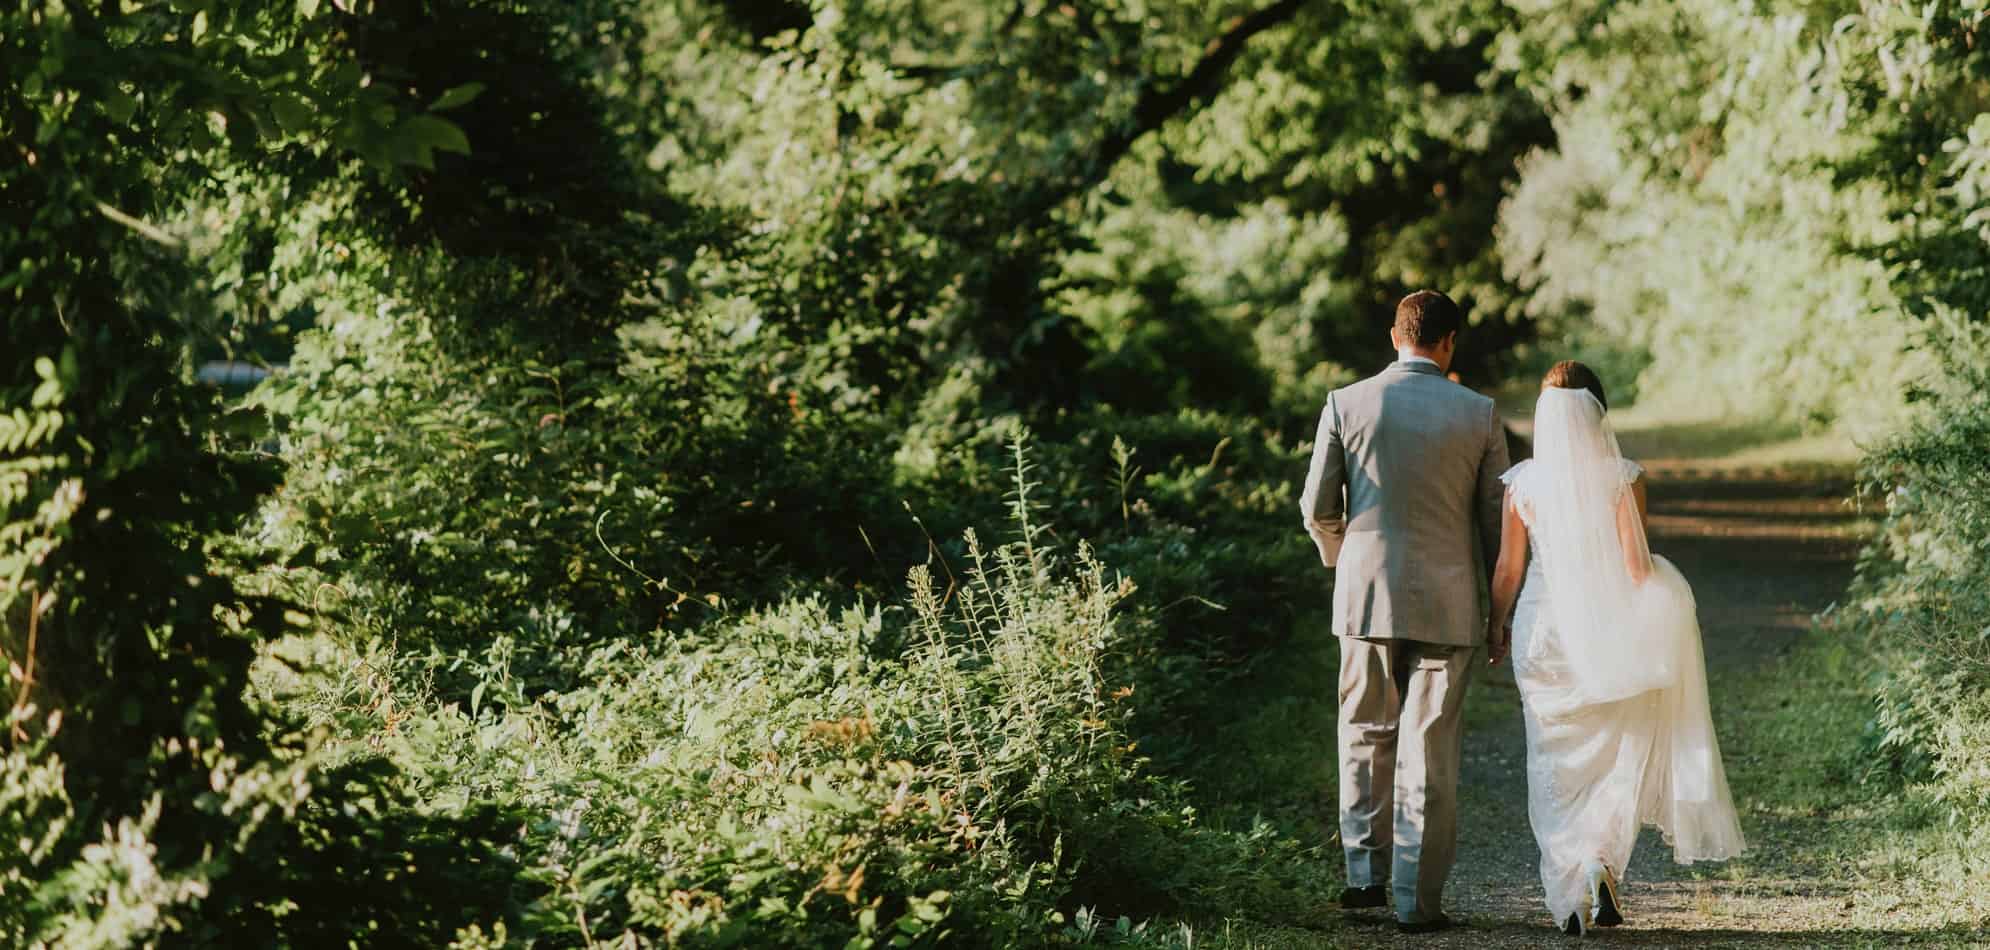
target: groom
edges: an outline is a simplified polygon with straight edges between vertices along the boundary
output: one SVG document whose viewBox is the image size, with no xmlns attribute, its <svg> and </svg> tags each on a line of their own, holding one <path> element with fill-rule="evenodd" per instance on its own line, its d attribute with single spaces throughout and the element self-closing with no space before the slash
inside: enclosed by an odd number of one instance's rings
<svg viewBox="0 0 1990 950">
<path fill-rule="evenodd" d="M 1340 647 L 1338 740 L 1340 824 L 1349 884 L 1340 901 L 1347 908 L 1385 907 L 1392 887 L 1398 930 L 1419 934 L 1450 926 L 1441 906 L 1442 890 L 1455 856 L 1461 708 L 1475 657 L 1486 630 L 1479 591 L 1498 553 L 1503 473 L 1509 464 L 1504 432 L 1491 400 L 1447 379 L 1463 320 L 1458 305 L 1441 293 L 1420 290 L 1399 302 L 1391 335 L 1400 358 L 1380 374 L 1331 393 L 1321 416 L 1301 505 L 1306 527 L 1327 567 L 1336 569 L 1331 622 Z M 1489 644 L 1496 663 L 1507 645 Z"/>
</svg>

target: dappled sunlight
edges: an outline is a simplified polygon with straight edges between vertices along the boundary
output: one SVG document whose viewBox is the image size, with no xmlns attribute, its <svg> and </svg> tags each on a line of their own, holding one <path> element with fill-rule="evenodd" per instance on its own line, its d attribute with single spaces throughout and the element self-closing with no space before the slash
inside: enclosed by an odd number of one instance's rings
<svg viewBox="0 0 1990 950">
<path fill-rule="evenodd" d="M 1677 0 L 921 0 L 915 3 L 712 0 L 123 0 L 0 8 L 0 506 L 0 947 L 327 946 L 656 948 L 670 946 L 1532 947 L 1559 941 L 1544 910 L 1527 807 L 1521 696 L 1510 665 L 1477 668 L 1463 704 L 1461 852 L 1445 898 L 1458 928 L 1404 938 L 1385 909 L 1342 913 L 1334 602 L 1377 605 L 1306 531 L 1337 538 L 1307 460 L 1337 439 L 1329 399 L 1397 358 L 1391 308 L 1444 365 L 1416 385 L 1471 410 L 1443 429 L 1417 396 L 1363 438 L 1408 449 L 1394 470 L 1458 475 L 1485 503 L 1416 491 L 1365 465 L 1347 480 L 1396 504 L 1355 510 L 1356 553 L 1429 529 L 1455 549 L 1448 519 L 1498 498 L 1488 458 L 1524 456 L 1541 374 L 1563 359 L 1587 363 L 1626 453 L 1646 465 L 1652 549 L 1678 565 L 1697 595 L 1716 724 L 1753 850 L 1726 865 L 1681 868 L 1648 836 L 1628 873 L 1629 925 L 1598 940 L 1649 947 L 1970 944 L 1990 914 L 1990 240 L 1990 121 L 1982 3 Z M 1453 643 L 1475 636 L 1477 555 L 1392 558 L 1386 623 L 1398 634 L 1438 611 Z M 1495 397 L 1506 432 L 1447 378 Z M 1444 819 L 1441 784 L 1408 817 Z"/>
</svg>

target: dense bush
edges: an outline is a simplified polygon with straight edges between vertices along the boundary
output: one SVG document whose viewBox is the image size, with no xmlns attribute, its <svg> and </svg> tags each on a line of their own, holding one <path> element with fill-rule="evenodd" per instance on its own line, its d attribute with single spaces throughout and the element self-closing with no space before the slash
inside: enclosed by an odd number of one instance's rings
<svg viewBox="0 0 1990 950">
<path fill-rule="evenodd" d="M 1868 502 L 1886 509 L 1886 527 L 1863 563 L 1854 618 L 1872 652 L 1882 660 L 1877 713 L 1869 736 L 1872 775 L 1925 785 L 1966 832 L 1990 833 L 1990 691 L 1990 515 L 1990 454 L 1990 404 L 1984 400 L 1990 381 L 1980 365 L 1956 363 L 1951 381 L 1955 388 L 1942 394 L 1925 420 L 1880 447 L 1865 462 L 1863 489 Z"/>
<path fill-rule="evenodd" d="M 356 624 L 353 634 L 396 641 L 401 649 L 451 659 L 503 635 L 517 640 L 519 677 L 563 689 L 579 667 L 575 648 L 708 617 L 723 597 L 749 601 L 779 590 L 785 575 L 765 569 L 775 558 L 798 567 L 846 563 L 864 550 L 858 534 L 825 530 L 874 496 L 885 468 L 882 440 L 770 386 L 765 366 L 698 325 L 638 324 L 624 329 L 608 371 L 577 358 L 545 363 L 534 349 L 490 339 L 475 356 L 459 357 L 441 344 L 428 314 L 393 312 L 377 315 L 346 314 L 303 339 L 285 381 L 257 397 L 268 405 L 297 407 L 281 437 L 291 474 L 259 535 L 263 542 L 303 553 L 347 592 L 338 608 Z"/>
<path fill-rule="evenodd" d="M 1086 546 L 1057 543 L 1035 513 L 1034 486 L 1018 459 L 1011 499 L 1011 540 L 985 548 L 970 531 L 957 563 L 942 553 L 912 570 L 903 599 L 836 606 L 816 595 L 712 622 L 695 637 L 622 639 L 586 653 L 568 690 L 546 691 L 512 673 L 516 641 L 500 638 L 467 701 L 427 694 L 391 695 L 401 679 L 383 675 L 355 690 L 270 669 L 264 684 L 307 715 L 329 716 L 350 739 L 380 746 L 428 801 L 450 809 L 485 802 L 529 812 L 515 846 L 550 889 L 524 934 L 561 943 L 635 933 L 658 939 L 806 946 L 903 938 L 995 945 L 1046 940 L 1071 924 L 1074 897 L 1122 908 L 1217 910 L 1271 899 L 1314 873 L 1282 836 L 1202 830 L 1181 783 L 1149 772 L 1128 729 L 1136 706 L 1149 701 L 1131 677 L 1155 645 L 1152 616 L 1122 608 L 1135 582 L 1103 566 Z M 348 647 L 324 640 L 293 644 L 358 661 Z"/>
<path fill-rule="evenodd" d="M 1880 769 L 1909 780 L 1932 778 L 1927 787 L 1973 843 L 1990 832 L 1990 706 L 1983 701 L 1990 679 L 1990 578 L 1984 567 L 1985 538 L 1990 536 L 1990 480 L 1984 479 L 1984 437 L 1990 430 L 1990 377 L 1984 373 L 1984 321 L 1990 310 L 1984 277 L 1990 266 L 1990 118 L 1983 114 L 1990 70 L 1976 46 L 1987 13 L 1978 3 L 1924 5 L 1874 4 L 1849 35 L 1852 43 L 1880 54 L 1881 68 L 1867 67 L 1855 90 L 1884 118 L 1870 146 L 1847 171 L 1890 187 L 1894 212 L 1908 227 L 1880 249 L 1912 311 L 1922 318 L 1931 371 L 1908 382 L 1906 396 L 1926 406 L 1914 425 L 1882 443 L 1868 458 L 1865 470 L 1867 497 L 1888 511 L 1885 529 L 1862 570 L 1861 591 L 1867 600 L 1858 618 L 1883 664 L 1875 736 Z M 1980 859 L 1962 873 L 1983 873 Z"/>
<path fill-rule="evenodd" d="M 313 857 L 366 850 L 423 819 L 383 805 L 378 828 L 353 819 L 361 800 L 394 795 L 378 775 L 319 776 L 308 737 L 265 715 L 245 692 L 258 644 L 302 620 L 291 604 L 261 592 L 214 550 L 278 480 L 273 461 L 219 450 L 222 405 L 214 392 L 188 385 L 186 359 L 223 314 L 182 229 L 157 223 L 221 190 L 229 168 L 285 151 L 369 157 L 384 178 L 460 144 L 460 134 L 420 103 L 366 83 L 337 56 L 335 16 L 313 17 L 303 4 L 50 6 L 30 3 L 0 13 L 0 235 L 8 349 L 0 365 L 0 643 L 8 667 L 9 700 L 0 769 L 8 832 L 20 843 L 0 859 L 0 943 L 110 948 L 177 938 L 208 943 L 265 938 L 289 915 L 308 933 L 314 913 L 293 914 L 296 897 L 318 887 L 333 902 L 383 881 L 376 855 L 348 878 L 322 878 Z M 352 934 L 396 913 L 387 884 L 339 929 Z M 316 780 L 335 780 L 351 801 L 313 806 L 307 801 Z M 479 915 L 463 901 L 434 919 Z M 419 888 L 399 892 L 405 907 L 420 903 Z M 474 840 L 456 851 L 475 861 Z"/>
</svg>

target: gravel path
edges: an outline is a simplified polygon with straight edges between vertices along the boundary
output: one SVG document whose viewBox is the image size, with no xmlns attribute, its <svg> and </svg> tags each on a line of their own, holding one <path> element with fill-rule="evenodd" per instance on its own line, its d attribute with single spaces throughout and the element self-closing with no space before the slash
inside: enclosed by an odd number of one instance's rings
<svg viewBox="0 0 1990 950">
<path fill-rule="evenodd" d="M 1703 622 L 1718 725 L 1725 738 L 1742 726 L 1732 684 L 1780 657 L 1808 633 L 1811 616 L 1839 598 L 1851 576 L 1860 541 L 1859 524 L 1844 502 L 1850 486 L 1840 477 L 1772 470 L 1697 468 L 1690 461 L 1650 461 L 1654 549 L 1672 559 L 1695 586 Z M 1647 831 L 1632 862 L 1625 890 L 1628 926 L 1592 936 L 1591 941 L 1637 947 L 1894 946 L 1913 937 L 1899 930 L 1861 930 L 1847 920 L 1856 896 L 1831 869 L 1778 863 L 1777 843 L 1827 833 L 1828 819 L 1795 820 L 1745 811 L 1743 820 L 1752 848 L 1748 874 L 1735 873 L 1719 866 L 1676 867 L 1655 832 Z M 1469 699 L 1461 855 L 1447 894 L 1448 911 L 1464 925 L 1434 936 L 1397 936 L 1382 913 L 1351 915 L 1335 942 L 1358 946 L 1490 948 L 1575 944 L 1552 929 L 1540 897 L 1536 848 L 1528 826 L 1520 700 L 1507 665 L 1478 680 Z M 1728 755 L 1731 775 L 1749 767 Z M 1953 946 L 1958 935 L 1945 930 L 1939 940 Z"/>
</svg>

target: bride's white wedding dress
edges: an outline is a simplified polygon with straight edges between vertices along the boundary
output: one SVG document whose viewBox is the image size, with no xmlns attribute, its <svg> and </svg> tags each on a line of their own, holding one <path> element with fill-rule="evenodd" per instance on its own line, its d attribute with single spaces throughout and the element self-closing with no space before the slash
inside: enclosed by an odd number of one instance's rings
<svg viewBox="0 0 1990 950">
<path fill-rule="evenodd" d="M 1668 560 L 1650 555 L 1631 487 L 1643 469 L 1622 457 L 1597 400 L 1584 389 L 1545 389 L 1535 417 L 1536 456 L 1504 474 L 1513 506 L 1529 529 L 1530 561 L 1513 620 L 1513 663 L 1524 706 L 1531 823 L 1541 852 L 1541 874 L 1548 906 L 1556 923 L 1593 909 L 1586 865 L 1598 859 L 1621 878 L 1642 824 L 1658 826 L 1679 863 L 1732 858 L 1745 847 L 1711 722 L 1701 635 L 1690 585 Z"/>
</svg>

